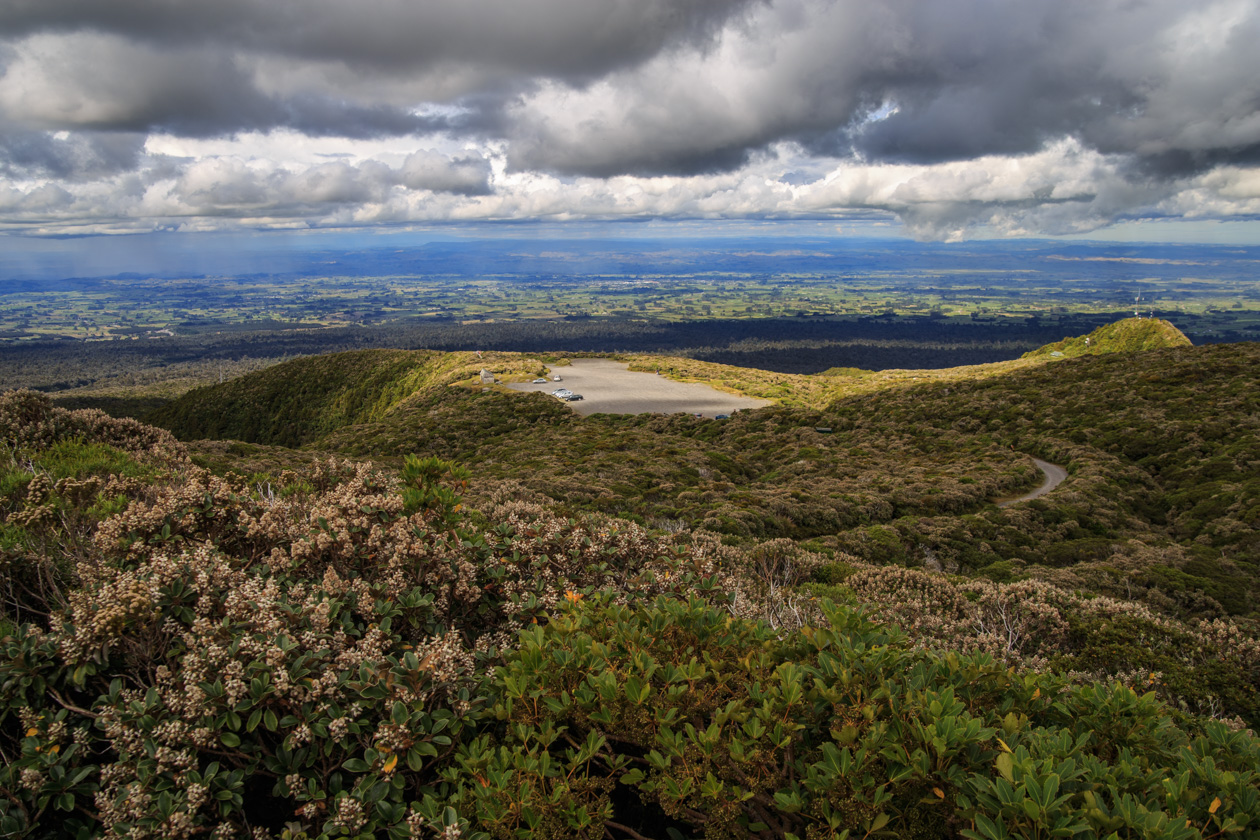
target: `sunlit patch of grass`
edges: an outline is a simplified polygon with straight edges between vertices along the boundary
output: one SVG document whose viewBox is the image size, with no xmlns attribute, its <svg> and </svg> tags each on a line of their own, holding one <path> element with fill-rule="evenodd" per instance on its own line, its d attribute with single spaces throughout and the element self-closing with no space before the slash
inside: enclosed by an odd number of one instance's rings
<svg viewBox="0 0 1260 840">
<path fill-rule="evenodd" d="M 153 469 L 139 463 L 122 451 L 104 444 L 75 439 L 58 442 L 31 458 L 31 464 L 39 470 L 45 472 L 54 480 L 66 478 L 82 478 L 88 476 L 102 476 L 117 475 L 127 477 L 141 477 L 152 473 Z"/>
</svg>

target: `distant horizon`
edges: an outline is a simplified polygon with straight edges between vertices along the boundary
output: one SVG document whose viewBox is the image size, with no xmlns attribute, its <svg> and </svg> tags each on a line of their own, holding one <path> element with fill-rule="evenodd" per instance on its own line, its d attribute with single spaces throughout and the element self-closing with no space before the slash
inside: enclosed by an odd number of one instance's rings
<svg viewBox="0 0 1260 840">
<path fill-rule="evenodd" d="M 880 242 L 914 251 L 1033 245 L 1139 249 L 1173 248 L 1260 247 L 1260 238 L 1248 236 L 1260 223 L 1146 223 L 1114 228 L 1113 237 L 1087 236 L 972 237 L 956 242 L 923 241 L 909 237 L 899 225 L 873 223 L 837 225 L 834 221 L 647 221 L 516 222 L 276 231 L 158 232 L 152 233 L 69 235 L 46 237 L 0 235 L 0 281 L 100 277 L 136 274 L 163 276 L 222 276 L 279 273 L 294 270 L 309 257 L 328 253 L 379 252 L 391 249 L 414 249 L 445 243 L 554 243 L 626 246 L 632 251 L 646 253 L 635 247 L 655 242 L 709 243 L 716 249 L 776 241 L 825 242 L 832 246 Z M 1138 238 L 1156 231 L 1181 233 L 1179 240 Z"/>
</svg>

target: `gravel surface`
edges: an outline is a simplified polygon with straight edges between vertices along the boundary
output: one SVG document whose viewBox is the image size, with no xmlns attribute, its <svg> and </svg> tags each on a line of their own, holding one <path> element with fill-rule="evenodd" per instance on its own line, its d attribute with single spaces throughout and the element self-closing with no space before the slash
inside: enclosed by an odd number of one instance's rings
<svg viewBox="0 0 1260 840">
<path fill-rule="evenodd" d="M 1042 471 L 1045 477 L 1041 486 L 1034 490 L 1018 497 L 996 500 L 995 503 L 1000 507 L 1006 507 L 1016 503 L 1031 500 L 1047 494 L 1058 486 L 1068 475 L 1066 469 L 1060 466 L 1043 461 L 1034 457 L 1032 459 L 1037 467 Z"/>
<path fill-rule="evenodd" d="M 729 414 L 741 409 L 749 409 L 769 405 L 770 401 L 727 394 L 700 383 L 680 383 L 655 374 L 629 371 L 627 364 L 604 359 L 576 359 L 568 366 L 555 368 L 552 372 L 561 376 L 564 381 L 543 384 L 513 383 L 507 386 L 513 390 L 550 392 L 563 387 L 583 396 L 583 400 L 565 403 L 580 415 L 599 413 L 635 414 L 642 413 L 689 413 L 711 418 L 718 414 Z"/>
</svg>

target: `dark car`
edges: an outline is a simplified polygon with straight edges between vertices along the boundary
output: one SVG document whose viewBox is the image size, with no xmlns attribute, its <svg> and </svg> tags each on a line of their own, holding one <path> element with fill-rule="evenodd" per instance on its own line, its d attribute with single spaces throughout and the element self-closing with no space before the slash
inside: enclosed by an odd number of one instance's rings
<svg viewBox="0 0 1260 840">
<path fill-rule="evenodd" d="M 564 400 L 569 401 L 578 401 L 583 400 L 583 396 L 579 394 L 575 394 L 571 393 L 563 397 Z"/>
</svg>

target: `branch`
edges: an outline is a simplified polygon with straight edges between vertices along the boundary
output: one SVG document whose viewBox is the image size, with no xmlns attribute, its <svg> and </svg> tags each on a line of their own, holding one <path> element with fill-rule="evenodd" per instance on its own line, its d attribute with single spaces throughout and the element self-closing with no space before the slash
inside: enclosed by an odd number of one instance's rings
<svg viewBox="0 0 1260 840">
<path fill-rule="evenodd" d="M 54 689 L 50 687 L 47 689 L 57 703 L 67 710 L 95 719 L 99 718 L 98 714 L 82 708 L 68 702 Z"/>
<path fill-rule="evenodd" d="M 635 840 L 651 840 L 653 839 L 641 834 L 627 826 L 607 819 L 604 824 L 606 828 L 612 828 L 623 832 Z"/>
</svg>

